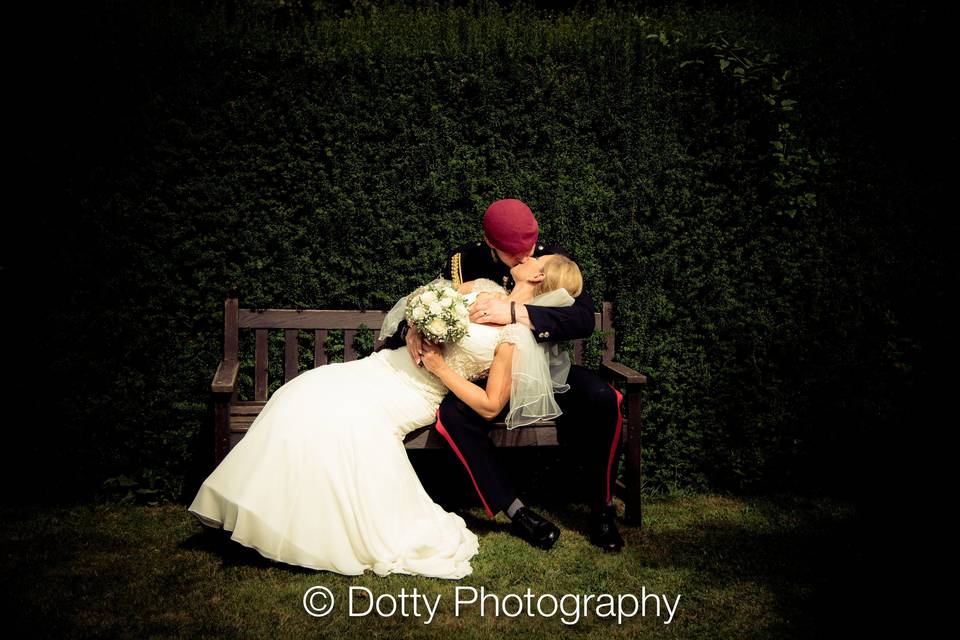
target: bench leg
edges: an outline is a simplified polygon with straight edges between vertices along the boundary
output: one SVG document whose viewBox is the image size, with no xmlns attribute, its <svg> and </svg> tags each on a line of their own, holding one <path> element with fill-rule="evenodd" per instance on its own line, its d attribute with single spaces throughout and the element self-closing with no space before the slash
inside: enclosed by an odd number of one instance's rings
<svg viewBox="0 0 960 640">
<path fill-rule="evenodd" d="M 640 385 L 628 385 L 627 398 L 629 415 L 626 445 L 626 456 L 625 477 L 627 493 L 625 504 L 625 521 L 629 524 L 638 528 L 642 528 L 642 510 L 641 487 L 642 483 L 641 464 L 641 436 L 642 430 Z"/>
<path fill-rule="evenodd" d="M 214 420 L 214 464 L 217 465 L 225 458 L 230 448 L 230 406 L 231 394 L 214 394 L 212 399 Z"/>
</svg>

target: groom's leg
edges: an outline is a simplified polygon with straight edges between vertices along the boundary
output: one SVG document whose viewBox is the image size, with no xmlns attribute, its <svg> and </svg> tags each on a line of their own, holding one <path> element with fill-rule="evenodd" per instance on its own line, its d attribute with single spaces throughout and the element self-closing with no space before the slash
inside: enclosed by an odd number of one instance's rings
<svg viewBox="0 0 960 640">
<path fill-rule="evenodd" d="M 438 409 L 436 429 L 448 442 L 452 449 L 466 469 L 477 491 L 489 517 L 493 518 L 498 511 L 506 511 L 516 497 L 516 493 L 503 470 L 496 460 L 496 448 L 489 436 L 491 422 L 485 420 L 465 403 L 452 393 L 448 393 Z M 486 380 L 476 382 L 481 386 L 485 386 Z"/>
<path fill-rule="evenodd" d="M 582 456 L 585 466 L 588 504 L 594 508 L 610 503 L 612 498 L 612 486 L 616 476 L 619 447 L 622 431 L 622 417 L 620 411 L 620 398 L 615 390 L 592 371 L 577 365 L 572 365 L 567 379 L 570 389 L 566 392 L 554 395 L 563 413 L 557 420 L 559 442 L 577 455 Z"/>
</svg>

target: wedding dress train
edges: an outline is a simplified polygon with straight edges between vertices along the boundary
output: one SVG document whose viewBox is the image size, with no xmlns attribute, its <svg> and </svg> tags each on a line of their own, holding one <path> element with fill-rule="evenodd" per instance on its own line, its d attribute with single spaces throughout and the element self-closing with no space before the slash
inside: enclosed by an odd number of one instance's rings
<svg viewBox="0 0 960 640">
<path fill-rule="evenodd" d="M 379 351 L 357 361 L 324 365 L 305 372 L 275 390 L 245 435 L 201 486 L 189 509 L 203 524 L 232 531 L 231 538 L 276 561 L 355 576 L 369 569 L 380 575 L 396 573 L 458 579 L 473 572 L 469 561 L 479 550 L 479 540 L 459 515 L 445 511 L 427 495 L 409 460 L 402 441 L 407 433 L 434 421 L 438 406 L 448 391 L 435 376 L 413 363 L 406 349 Z M 457 344 L 446 345 L 446 361 L 469 380 L 486 376 L 498 343 L 528 329 L 519 325 L 503 327 L 471 323 L 468 335 Z M 503 290 L 490 281 L 478 289 Z"/>
</svg>

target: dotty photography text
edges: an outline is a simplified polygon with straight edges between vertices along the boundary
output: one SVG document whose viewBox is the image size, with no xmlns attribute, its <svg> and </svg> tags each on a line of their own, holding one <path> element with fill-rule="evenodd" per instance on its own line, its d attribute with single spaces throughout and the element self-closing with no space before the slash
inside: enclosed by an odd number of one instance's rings
<svg viewBox="0 0 960 640">
<path fill-rule="evenodd" d="M 564 625 L 576 625 L 581 619 L 591 616 L 615 620 L 618 625 L 637 616 L 658 618 L 664 624 L 671 624 L 678 609 L 681 593 L 672 597 L 667 594 L 648 593 L 644 586 L 639 593 L 602 594 L 536 594 L 528 587 L 522 594 L 512 593 L 501 595 L 488 591 L 483 587 L 457 586 L 449 610 L 457 617 L 464 615 L 490 616 L 559 618 Z M 362 586 L 350 586 L 346 595 L 346 612 L 349 617 L 363 617 L 374 615 L 386 618 L 397 616 L 421 619 L 423 624 L 430 624 L 441 609 L 442 594 L 424 594 L 414 587 L 411 591 L 403 588 L 397 593 L 384 593 L 376 595 L 370 588 Z M 327 617 L 336 607 L 336 599 L 329 588 L 315 585 L 304 592 L 303 605 L 307 613 L 315 617 Z"/>
</svg>

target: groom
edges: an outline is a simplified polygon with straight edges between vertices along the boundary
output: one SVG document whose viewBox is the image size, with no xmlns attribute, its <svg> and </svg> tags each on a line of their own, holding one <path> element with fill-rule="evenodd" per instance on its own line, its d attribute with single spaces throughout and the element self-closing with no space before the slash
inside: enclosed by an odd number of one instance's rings
<svg viewBox="0 0 960 640">
<path fill-rule="evenodd" d="M 556 420 L 560 443 L 572 441 L 586 459 L 591 510 L 588 531 L 591 542 L 607 551 L 619 551 L 624 544 L 615 524 L 615 508 L 612 503 L 611 484 L 615 478 L 618 447 L 621 434 L 620 394 L 587 368 L 572 364 L 567 379 L 569 390 L 555 398 L 563 413 Z M 448 393 L 440 406 L 436 428 L 445 438 L 468 472 L 489 517 L 502 510 L 511 520 L 511 531 L 535 546 L 549 550 L 561 533 L 556 526 L 523 504 L 495 458 L 495 446 L 489 436 L 489 423 L 453 393 Z M 484 241 L 469 244 L 450 254 L 440 275 L 456 285 L 479 278 L 488 278 L 511 290 L 514 285 L 509 269 L 531 257 L 557 253 L 571 257 L 557 246 L 538 244 L 538 225 L 529 207 L 518 199 L 503 199 L 490 204 L 483 218 Z M 512 316 L 510 303 L 483 292 L 471 307 L 470 321 L 480 323 L 505 324 L 516 322 L 529 327 L 538 342 L 588 338 L 594 330 L 594 302 L 584 290 L 570 307 L 544 307 L 517 305 Z M 397 332 L 385 347 L 396 348 L 405 343 L 414 361 L 419 364 L 424 351 L 440 349 L 402 321 Z M 509 403 L 495 420 L 502 420 L 509 408 Z M 486 385 L 486 379 L 475 382 L 482 387 Z"/>
</svg>

